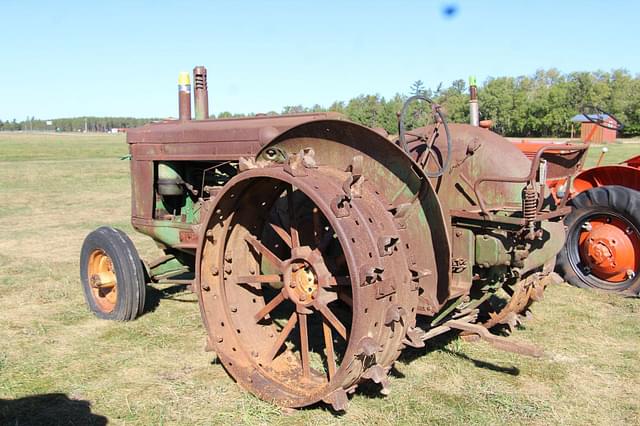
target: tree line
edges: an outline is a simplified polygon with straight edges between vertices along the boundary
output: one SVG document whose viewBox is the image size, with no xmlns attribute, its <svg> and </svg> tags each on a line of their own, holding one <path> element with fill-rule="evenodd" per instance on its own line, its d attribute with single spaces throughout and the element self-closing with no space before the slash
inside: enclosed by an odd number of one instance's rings
<svg viewBox="0 0 640 426">
<path fill-rule="evenodd" d="M 571 118 L 580 112 L 581 106 L 587 104 L 596 105 L 611 113 L 626 125 L 622 136 L 640 136 L 640 75 L 632 75 L 625 70 L 562 73 L 556 69 L 540 70 L 531 75 L 515 77 L 491 77 L 478 87 L 478 97 L 482 119 L 493 120 L 494 130 L 506 136 L 539 137 L 565 137 L 570 134 L 572 126 Z M 285 106 L 280 114 L 331 111 L 343 113 L 352 121 L 371 127 L 383 128 L 391 134 L 397 133 L 397 114 L 408 97 L 419 94 L 427 97 L 442 106 L 450 122 L 469 122 L 468 87 L 466 81 L 459 78 L 446 87 L 442 83 L 434 89 L 426 88 L 421 80 L 414 81 L 406 94 L 398 93 L 388 99 L 380 95 L 361 95 L 347 101 L 337 101 L 326 107 L 319 105 L 307 107 L 300 105 Z M 112 128 L 126 128 L 138 126 L 153 120 L 149 119 L 122 117 L 81 117 L 51 120 L 51 126 L 44 120 L 38 120 L 33 117 L 21 122 L 0 120 L 0 130 L 42 130 L 83 131 L 86 127 L 88 131 L 107 131 Z M 428 106 L 417 104 L 410 107 L 407 119 L 409 126 L 421 125 L 428 117 Z M 236 114 L 226 111 L 212 118 L 242 117 L 256 114 Z M 270 111 L 266 115 L 279 115 L 277 111 Z"/>
<path fill-rule="evenodd" d="M 28 117 L 23 121 L 11 120 L 13 121 L 4 121 L 0 120 L 0 131 L 50 131 L 73 132 L 86 130 L 90 132 L 107 132 L 115 128 L 129 128 L 143 125 L 156 119 L 144 118 L 122 117 L 86 117 L 61 118 L 48 120 L 32 117 Z"/>
</svg>

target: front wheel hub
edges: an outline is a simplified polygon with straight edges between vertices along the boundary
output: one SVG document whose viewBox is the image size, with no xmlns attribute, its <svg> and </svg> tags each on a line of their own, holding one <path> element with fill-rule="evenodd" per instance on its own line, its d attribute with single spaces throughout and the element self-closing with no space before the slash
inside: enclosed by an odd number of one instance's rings
<svg viewBox="0 0 640 426">
<path fill-rule="evenodd" d="M 621 282 L 629 279 L 629 272 L 637 270 L 636 250 L 640 242 L 637 235 L 632 232 L 627 232 L 628 227 L 621 219 L 608 217 L 603 219 L 591 220 L 588 227 L 582 226 L 583 231 L 580 236 L 580 254 L 589 271 L 600 279 L 613 282 Z"/>
</svg>

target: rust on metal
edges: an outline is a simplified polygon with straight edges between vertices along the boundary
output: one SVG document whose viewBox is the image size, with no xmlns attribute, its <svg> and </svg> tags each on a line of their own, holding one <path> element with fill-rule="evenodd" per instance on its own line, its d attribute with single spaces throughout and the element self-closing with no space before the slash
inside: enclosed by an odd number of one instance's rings
<svg viewBox="0 0 640 426">
<path fill-rule="evenodd" d="M 191 120 L 181 88 L 180 120 L 167 120 L 131 130 L 127 136 L 132 159 L 132 223 L 136 229 L 154 238 L 165 252 L 161 260 L 151 262 L 152 279 L 180 280 L 190 272 L 208 337 L 206 348 L 214 351 L 233 379 L 257 396 L 285 407 L 303 407 L 322 401 L 341 411 L 348 406 L 348 397 L 364 380 L 379 384 L 384 395 L 390 391 L 387 375 L 405 346 L 423 347 L 426 340 L 451 330 L 474 336 L 500 349 L 537 356 L 541 351 L 494 335 L 495 328 L 516 326 L 533 302 L 540 299 L 551 274 L 548 265 L 564 241 L 565 198 L 558 203 L 543 202 L 552 196 L 543 176 L 570 180 L 583 158 L 584 150 L 571 147 L 551 157 L 549 149 L 528 158 L 506 139 L 484 128 L 462 124 L 448 124 L 441 108 L 433 103 L 428 111 L 434 124 L 414 129 L 402 128 L 401 140 L 393 140 L 378 130 L 352 123 L 339 114 L 325 113 L 210 120 L 206 108 L 206 69 L 194 68 L 196 120 Z M 96 287 L 110 282 L 96 271 Z M 496 299 L 501 297 L 503 309 L 495 311 Z"/>
<path fill-rule="evenodd" d="M 196 66 L 193 70 L 194 98 L 195 120 L 205 120 L 209 118 L 209 105 L 208 94 L 207 69 L 203 66 Z"/>
</svg>

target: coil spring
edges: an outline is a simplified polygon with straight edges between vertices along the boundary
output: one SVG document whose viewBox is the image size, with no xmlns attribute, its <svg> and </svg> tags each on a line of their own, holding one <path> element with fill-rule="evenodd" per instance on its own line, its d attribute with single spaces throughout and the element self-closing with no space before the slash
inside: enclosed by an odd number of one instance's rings
<svg viewBox="0 0 640 426">
<path fill-rule="evenodd" d="M 207 81 L 204 75 L 202 74 L 195 74 L 194 79 L 195 89 L 198 90 L 206 90 L 207 88 Z"/>
<path fill-rule="evenodd" d="M 535 220 L 537 209 L 537 194 L 536 189 L 528 185 L 523 191 L 523 216 L 527 224 L 532 224 Z"/>
</svg>

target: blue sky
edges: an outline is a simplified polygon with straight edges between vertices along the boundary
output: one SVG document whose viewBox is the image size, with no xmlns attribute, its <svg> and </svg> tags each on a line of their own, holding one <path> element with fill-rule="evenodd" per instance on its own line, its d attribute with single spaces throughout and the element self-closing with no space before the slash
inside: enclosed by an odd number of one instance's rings
<svg viewBox="0 0 640 426">
<path fill-rule="evenodd" d="M 555 67 L 564 72 L 624 68 L 635 74 L 640 71 L 638 21 L 640 1 L 517 1 L 479 0 L 314 1 L 104 1 L 55 1 L 1 0 L 0 119 L 49 118 L 88 115 L 120 115 L 143 117 L 164 117 L 177 115 L 176 82 L 178 72 L 200 64 L 208 67 L 211 111 L 254 112 L 280 111 L 284 105 L 326 105 L 365 93 L 391 96 L 397 92 L 406 93 L 412 82 L 420 78 L 429 88 L 474 74 L 482 82 L 489 76 L 532 74 L 536 69 Z M 450 5 L 458 11 L 451 16 L 443 12 Z"/>
</svg>

